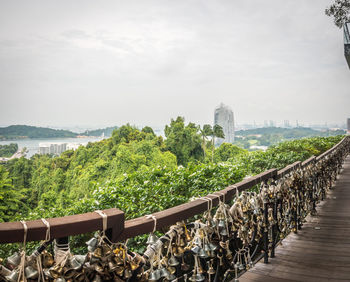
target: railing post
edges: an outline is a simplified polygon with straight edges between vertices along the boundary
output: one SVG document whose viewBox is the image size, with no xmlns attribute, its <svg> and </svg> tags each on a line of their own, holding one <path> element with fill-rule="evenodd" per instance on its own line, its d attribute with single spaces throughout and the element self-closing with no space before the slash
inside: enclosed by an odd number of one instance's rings
<svg viewBox="0 0 350 282">
<path fill-rule="evenodd" d="M 264 202 L 264 231 L 263 235 L 264 253 L 264 263 L 268 263 L 269 251 L 269 239 L 268 235 L 269 229 L 269 218 L 268 220 L 269 214 L 268 215 L 269 205 L 269 195 L 267 194 L 266 193 L 263 200 Z M 268 180 L 265 180 L 264 183 L 263 188 L 266 184 L 267 185 Z"/>
<path fill-rule="evenodd" d="M 317 181 L 316 176 L 314 173 L 312 176 L 312 200 L 311 198 L 312 202 L 312 206 L 311 215 L 316 215 L 317 211 L 316 210 L 316 206 L 317 198 L 316 200 L 317 186 Z"/>
<path fill-rule="evenodd" d="M 273 213 L 274 223 L 272 227 L 272 241 L 271 254 L 271 258 L 274 258 L 275 256 L 275 246 L 276 240 L 277 228 L 276 223 L 277 225 L 277 213 L 278 205 L 280 200 L 278 199 L 274 201 L 273 206 Z"/>
<path fill-rule="evenodd" d="M 300 178 L 297 192 L 297 229 L 300 230 L 302 229 L 302 217 L 301 213 L 302 207 L 301 208 L 302 202 L 300 200 L 300 196 L 301 192 L 303 193 L 302 189 L 304 189 L 305 188 Z"/>
<path fill-rule="evenodd" d="M 320 183 L 322 191 L 321 194 L 322 192 L 321 200 L 324 201 L 325 197 L 325 190 L 326 192 L 325 188 L 326 184 L 325 186 L 326 183 L 324 183 L 325 181 L 325 173 L 323 170 L 321 173 L 322 175 L 320 180 L 321 184 Z"/>
<path fill-rule="evenodd" d="M 298 214 L 297 216 L 298 202 L 297 192 L 296 188 L 294 193 L 295 199 L 295 204 L 293 208 L 293 216 L 294 226 L 294 230 L 293 230 L 296 235 L 298 232 Z"/>
<path fill-rule="evenodd" d="M 268 263 L 269 242 L 268 235 L 268 204 L 266 201 L 264 204 L 264 237 L 263 235 L 264 241 L 264 263 Z"/>
</svg>

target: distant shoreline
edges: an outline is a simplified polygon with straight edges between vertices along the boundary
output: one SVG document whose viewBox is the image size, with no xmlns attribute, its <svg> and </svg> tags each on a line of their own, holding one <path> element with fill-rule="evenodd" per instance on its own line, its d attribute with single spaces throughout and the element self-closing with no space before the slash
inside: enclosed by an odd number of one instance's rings
<svg viewBox="0 0 350 282">
<path fill-rule="evenodd" d="M 40 143 L 61 143 L 86 145 L 90 142 L 98 142 L 107 137 L 100 137 L 102 136 L 95 137 L 88 136 L 84 136 L 80 138 L 76 137 L 70 137 L 48 138 L 23 138 L 15 140 L 0 140 L 0 145 L 8 145 L 12 143 L 18 144 L 18 148 L 27 148 L 28 152 L 27 153 L 26 158 L 32 158 L 30 157 L 40 152 L 39 151 Z"/>
<path fill-rule="evenodd" d="M 99 138 L 102 136 L 94 136 L 80 135 L 76 135 L 78 136 L 70 137 L 34 137 L 22 136 L 7 138 L 0 138 L 0 141 L 9 141 L 24 140 L 28 140 L 45 139 L 61 139 L 78 138 L 84 139 L 89 138 Z"/>
<path fill-rule="evenodd" d="M 40 139 L 65 138 L 92 138 L 105 137 L 111 136 L 113 131 L 118 127 L 116 126 L 93 130 L 86 130 L 85 132 L 79 133 L 74 132 L 67 130 L 47 128 L 31 126 L 23 125 L 11 125 L 11 126 L 0 128 L 0 141 L 8 141 Z"/>
</svg>

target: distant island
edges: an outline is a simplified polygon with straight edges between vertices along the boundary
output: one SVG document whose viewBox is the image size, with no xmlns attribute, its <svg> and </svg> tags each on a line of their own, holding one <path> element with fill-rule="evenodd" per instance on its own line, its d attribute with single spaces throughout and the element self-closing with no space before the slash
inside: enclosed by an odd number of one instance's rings
<svg viewBox="0 0 350 282">
<path fill-rule="evenodd" d="M 90 130 L 86 130 L 86 131 L 78 135 L 85 136 L 101 136 L 103 133 L 105 137 L 109 137 L 113 135 L 112 134 L 113 130 L 117 129 L 119 127 L 115 126 L 113 127 L 107 127 L 103 129 Z"/>
<path fill-rule="evenodd" d="M 9 140 L 28 139 L 51 138 L 74 138 L 80 136 L 100 136 L 103 134 L 107 137 L 111 136 L 112 131 L 117 128 L 117 126 L 113 127 L 108 127 L 104 129 L 100 129 L 88 131 L 81 133 L 75 133 L 68 130 L 61 130 L 41 127 L 22 125 L 13 125 L 6 127 L 0 127 L 0 140 Z"/>
</svg>

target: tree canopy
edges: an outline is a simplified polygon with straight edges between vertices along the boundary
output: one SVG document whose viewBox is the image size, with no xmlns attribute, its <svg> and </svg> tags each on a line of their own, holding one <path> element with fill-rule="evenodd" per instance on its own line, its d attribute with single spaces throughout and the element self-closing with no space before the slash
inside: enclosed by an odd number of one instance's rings
<svg viewBox="0 0 350 282">
<path fill-rule="evenodd" d="M 166 138 L 165 142 L 166 148 L 176 156 L 179 165 L 187 165 L 188 161 L 199 160 L 197 161 L 203 160 L 204 156 L 203 149 L 201 145 L 201 135 L 198 127 L 193 123 L 189 123 L 185 126 L 185 119 L 182 117 L 177 117 L 176 120 L 172 119 L 170 125 L 166 125 L 165 130 L 165 134 Z"/>
<path fill-rule="evenodd" d="M 334 23 L 337 27 L 341 28 L 343 27 L 345 23 L 350 22 L 350 0 L 335 0 L 335 2 L 325 10 L 326 15 L 333 17 Z"/>
</svg>

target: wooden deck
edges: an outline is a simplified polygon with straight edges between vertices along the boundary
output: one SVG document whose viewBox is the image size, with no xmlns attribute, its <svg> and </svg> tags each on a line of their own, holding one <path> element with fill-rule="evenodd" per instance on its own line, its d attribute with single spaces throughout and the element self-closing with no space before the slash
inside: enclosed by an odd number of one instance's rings
<svg viewBox="0 0 350 282">
<path fill-rule="evenodd" d="M 319 282 L 328 281 L 350 281 L 350 157 L 348 157 L 345 162 L 343 170 L 331 191 L 327 195 L 327 199 L 318 205 L 317 210 L 318 212 L 316 216 L 308 217 L 301 230 L 296 234 L 290 234 L 276 250 L 276 258 L 269 258 L 268 265 L 261 262 L 257 263 L 251 270 L 244 274 L 239 279 L 240 282 L 254 281 L 264 281 L 269 282 L 282 281 L 315 281 Z"/>
</svg>

